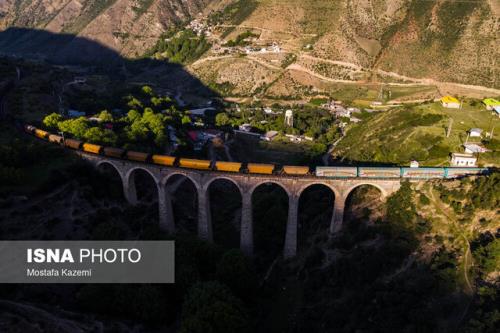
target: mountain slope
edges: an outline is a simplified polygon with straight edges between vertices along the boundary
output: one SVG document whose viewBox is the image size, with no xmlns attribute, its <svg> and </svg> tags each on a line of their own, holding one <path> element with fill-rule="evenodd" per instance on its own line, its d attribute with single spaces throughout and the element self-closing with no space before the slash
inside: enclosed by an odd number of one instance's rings
<svg viewBox="0 0 500 333">
<path fill-rule="evenodd" d="M 169 28 L 187 20 L 204 10 L 213 0 L 32 0 L 8 0 L 0 6 L 0 28 L 19 27 L 47 30 L 56 33 L 66 33 L 96 41 L 126 56 L 132 57 L 142 55 L 146 49 L 154 45 L 162 33 Z"/>
<path fill-rule="evenodd" d="M 402 82 L 406 77 L 475 85 L 500 89 L 498 40 L 500 28 L 500 5 L 494 0 L 461 1 L 457 0 L 287 0 L 34 0 L 5 0 L 0 3 L 0 28 L 19 27 L 42 29 L 57 33 L 67 33 L 94 40 L 128 57 L 141 56 L 157 42 L 163 32 L 174 26 L 195 18 L 210 21 L 213 12 L 217 10 L 223 14 L 211 37 L 219 46 L 248 29 L 258 33 L 257 45 L 279 43 L 283 54 L 295 54 L 294 72 L 288 71 L 284 76 L 294 76 L 298 69 L 305 68 L 296 81 L 304 81 L 304 73 L 310 71 L 328 79 L 370 82 Z M 270 88 L 269 81 L 277 80 L 276 69 L 268 66 L 269 73 L 259 69 L 259 83 L 249 76 L 247 81 L 229 68 L 222 75 L 213 70 L 231 61 L 214 59 L 194 67 L 194 73 L 212 80 L 214 84 L 246 87 L 257 86 L 255 90 L 263 92 Z M 0 47 L 5 52 L 39 51 L 31 46 L 41 44 L 32 38 L 27 38 L 16 48 Z M 287 68 L 288 60 L 283 58 L 269 59 L 259 57 L 258 61 Z M 256 60 L 248 61 L 234 56 L 235 68 L 253 68 Z M 348 65 L 331 64 L 324 61 L 338 61 Z"/>
</svg>

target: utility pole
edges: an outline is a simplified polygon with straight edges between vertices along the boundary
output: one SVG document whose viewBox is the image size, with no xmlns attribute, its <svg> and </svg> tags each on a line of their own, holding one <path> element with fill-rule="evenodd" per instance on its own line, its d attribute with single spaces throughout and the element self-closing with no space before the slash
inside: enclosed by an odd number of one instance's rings
<svg viewBox="0 0 500 333">
<path fill-rule="evenodd" d="M 453 118 L 450 118 L 450 119 L 447 131 L 446 137 L 449 138 L 449 136 L 450 136 L 453 123 Z"/>
</svg>

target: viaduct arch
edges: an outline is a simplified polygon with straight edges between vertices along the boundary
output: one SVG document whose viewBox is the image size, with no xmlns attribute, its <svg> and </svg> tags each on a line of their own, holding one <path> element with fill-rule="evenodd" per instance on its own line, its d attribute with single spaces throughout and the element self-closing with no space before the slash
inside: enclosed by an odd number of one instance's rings
<svg viewBox="0 0 500 333">
<path fill-rule="evenodd" d="M 260 185 L 272 183 L 283 188 L 288 197 L 288 215 L 283 253 L 286 259 L 295 256 L 297 252 L 297 235 L 299 199 L 303 192 L 309 187 L 315 185 L 323 185 L 329 188 L 334 194 L 334 205 L 329 230 L 331 234 L 338 232 L 342 227 L 347 196 L 357 187 L 363 185 L 371 185 L 379 189 L 383 200 L 400 188 L 400 179 L 362 179 L 358 178 L 334 179 L 312 177 L 303 177 L 226 173 L 175 168 L 116 159 L 88 154 L 80 152 L 81 157 L 98 167 L 106 163 L 114 167 L 122 179 L 123 189 L 126 200 L 131 204 L 137 204 L 137 196 L 133 174 L 134 170 L 141 169 L 150 174 L 157 186 L 160 228 L 170 233 L 174 233 L 176 229 L 172 206 L 172 194 L 168 186 L 168 180 L 177 175 L 183 176 L 189 179 L 195 186 L 198 198 L 198 218 L 197 229 L 198 237 L 209 242 L 213 242 L 213 234 L 210 208 L 209 187 L 214 181 L 222 179 L 233 183 L 239 190 L 242 200 L 240 238 L 240 248 L 247 256 L 252 256 L 254 251 L 254 228 L 252 212 L 252 196 L 254 192 Z"/>
</svg>

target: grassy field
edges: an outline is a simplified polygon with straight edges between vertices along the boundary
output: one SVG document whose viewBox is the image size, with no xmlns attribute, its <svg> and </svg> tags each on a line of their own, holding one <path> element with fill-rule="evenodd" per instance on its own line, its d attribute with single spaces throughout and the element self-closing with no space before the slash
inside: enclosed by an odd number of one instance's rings
<svg viewBox="0 0 500 333">
<path fill-rule="evenodd" d="M 463 108 L 459 110 L 443 108 L 439 103 L 429 103 L 401 108 L 370 115 L 361 123 L 350 128 L 346 136 L 339 144 L 334 154 L 338 157 L 353 161 L 367 162 L 371 161 L 376 162 L 406 165 L 413 159 L 420 161 L 422 165 L 435 166 L 442 166 L 448 164 L 450 152 L 463 152 L 462 145 L 467 141 L 467 131 L 471 128 L 483 128 L 483 137 L 495 127 L 493 138 L 499 140 L 498 128 L 500 127 L 500 119 L 494 116 L 477 101 L 464 102 Z M 500 165 L 500 155 L 498 151 L 495 151 L 479 155 L 478 164 L 483 165 Z M 449 137 L 445 137 L 450 120 L 452 120 L 452 129 Z M 479 138 L 470 138 L 468 142 L 480 142 Z"/>
</svg>

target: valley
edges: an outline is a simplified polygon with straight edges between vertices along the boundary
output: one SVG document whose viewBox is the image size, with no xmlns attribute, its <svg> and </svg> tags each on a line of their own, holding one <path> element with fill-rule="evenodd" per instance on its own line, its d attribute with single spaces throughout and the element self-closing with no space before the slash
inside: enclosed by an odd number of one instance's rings
<svg viewBox="0 0 500 333">
<path fill-rule="evenodd" d="M 500 4 L 490 0 L 0 0 L 0 234 L 2 240 L 175 241 L 175 283 L 0 284 L 0 332 L 177 332 L 181 333 L 322 332 L 426 332 L 491 333 L 500 331 L 500 73 L 499 58 Z"/>
</svg>

